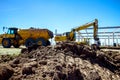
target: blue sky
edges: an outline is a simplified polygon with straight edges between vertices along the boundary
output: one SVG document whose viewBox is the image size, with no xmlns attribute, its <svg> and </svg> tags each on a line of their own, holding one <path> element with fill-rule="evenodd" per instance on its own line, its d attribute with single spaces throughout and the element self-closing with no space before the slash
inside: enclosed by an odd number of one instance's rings
<svg viewBox="0 0 120 80">
<path fill-rule="evenodd" d="M 72 27 L 73 28 L 77 26 L 81 25 L 95 19 L 96 17 L 99 21 L 99 26 L 105 27 L 108 26 L 120 26 L 120 0 L 0 0 L 0 33 L 2 33 L 2 28 L 3 26 L 8 27 L 15 26 L 13 27 L 24 28 L 34 27 L 39 28 L 47 28 L 53 31 L 54 32 L 56 28 L 60 33 L 68 31 L 70 31 Z"/>
</svg>

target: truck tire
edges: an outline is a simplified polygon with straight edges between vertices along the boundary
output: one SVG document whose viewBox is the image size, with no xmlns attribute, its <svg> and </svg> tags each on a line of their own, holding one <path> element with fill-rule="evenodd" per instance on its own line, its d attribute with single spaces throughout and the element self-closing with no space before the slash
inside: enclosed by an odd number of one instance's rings
<svg viewBox="0 0 120 80">
<path fill-rule="evenodd" d="M 43 38 L 39 38 L 37 39 L 36 40 L 36 44 L 39 45 L 43 46 L 47 46 L 47 43 L 45 39 Z"/>
<path fill-rule="evenodd" d="M 27 47 L 28 47 L 32 46 L 35 42 L 32 38 L 28 38 L 27 40 L 26 38 L 25 45 Z"/>
<path fill-rule="evenodd" d="M 11 46 L 11 40 L 8 38 L 4 38 L 2 41 L 2 46 L 5 48 L 10 48 Z"/>
<path fill-rule="evenodd" d="M 47 41 L 47 45 L 51 45 L 50 41 L 48 39 Z"/>
<path fill-rule="evenodd" d="M 20 48 L 18 47 L 20 46 L 17 40 L 14 40 L 13 46 L 16 48 Z"/>
</svg>

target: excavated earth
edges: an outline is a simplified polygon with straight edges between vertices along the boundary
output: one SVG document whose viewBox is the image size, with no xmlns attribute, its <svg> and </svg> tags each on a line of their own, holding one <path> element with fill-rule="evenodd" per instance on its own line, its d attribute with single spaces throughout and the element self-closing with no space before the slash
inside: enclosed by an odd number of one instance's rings
<svg viewBox="0 0 120 80">
<path fill-rule="evenodd" d="M 119 80 L 120 78 L 120 52 L 114 51 L 115 52 L 110 51 L 94 50 L 89 47 L 90 46 L 82 45 L 78 45 L 75 43 L 66 42 L 62 42 L 53 47 L 54 46 L 46 46 L 48 47 L 41 46 L 37 46 L 35 45 L 28 48 L 25 48 L 21 50 L 21 54 L 18 56 L 14 58 L 10 58 L 7 56 L 2 56 L 0 60 L 0 80 Z"/>
</svg>

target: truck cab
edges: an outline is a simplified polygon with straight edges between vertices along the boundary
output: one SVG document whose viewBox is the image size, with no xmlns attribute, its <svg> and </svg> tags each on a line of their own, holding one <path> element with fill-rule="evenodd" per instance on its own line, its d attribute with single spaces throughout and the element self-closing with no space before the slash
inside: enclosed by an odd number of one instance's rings
<svg viewBox="0 0 120 80">
<path fill-rule="evenodd" d="M 18 29 L 19 28 L 17 28 L 11 27 L 13 28 L 8 28 L 8 29 L 7 33 L 3 34 L 0 35 L 0 42 L 4 48 L 10 48 L 12 45 L 16 48 L 20 47 L 19 46 L 17 43 L 16 37 Z"/>
<path fill-rule="evenodd" d="M 8 28 L 8 30 L 7 34 L 17 34 L 17 32 L 18 28 Z"/>
</svg>

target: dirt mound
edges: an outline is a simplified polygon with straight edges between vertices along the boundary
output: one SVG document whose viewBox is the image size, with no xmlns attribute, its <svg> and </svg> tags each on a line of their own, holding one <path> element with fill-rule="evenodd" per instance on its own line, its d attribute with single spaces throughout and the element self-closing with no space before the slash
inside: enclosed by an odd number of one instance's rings
<svg viewBox="0 0 120 80">
<path fill-rule="evenodd" d="M 61 49 L 67 53 L 67 52 L 71 51 L 73 55 L 71 56 L 73 56 L 77 55 L 75 56 L 81 58 L 85 60 L 89 60 L 92 64 L 96 64 L 96 63 L 103 67 L 107 68 L 112 71 L 114 72 L 118 72 L 116 73 L 120 74 L 120 53 L 119 52 L 105 51 L 98 51 L 100 50 L 96 51 L 92 49 L 91 48 L 91 47 L 84 45 L 78 45 L 75 43 L 71 43 L 67 42 L 69 43 L 60 43 L 60 45 L 55 48 L 60 49 Z"/>
<path fill-rule="evenodd" d="M 120 78 L 120 57 L 120 53 L 116 52 L 112 53 L 114 52 L 107 51 L 109 52 L 100 51 L 96 51 L 92 49 L 88 46 L 84 45 L 78 45 L 75 43 L 63 42 L 65 43 L 60 43 L 55 46 L 49 46 L 45 47 L 43 46 L 39 46 L 39 47 L 35 45 L 28 48 L 26 48 L 21 51 L 21 55 L 14 59 L 3 64 L 9 64 L 9 66 L 11 66 L 14 72 L 13 73 L 9 78 L 9 80 L 50 80 L 119 80 Z"/>
</svg>

